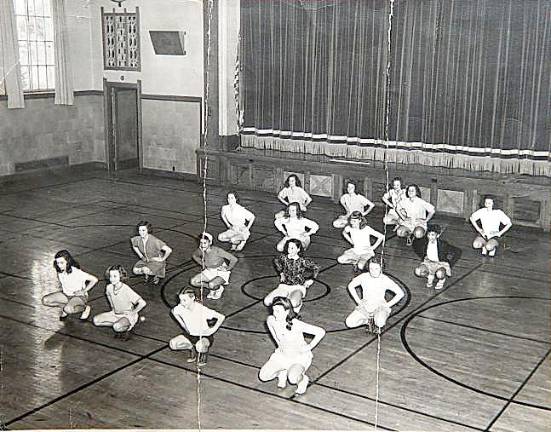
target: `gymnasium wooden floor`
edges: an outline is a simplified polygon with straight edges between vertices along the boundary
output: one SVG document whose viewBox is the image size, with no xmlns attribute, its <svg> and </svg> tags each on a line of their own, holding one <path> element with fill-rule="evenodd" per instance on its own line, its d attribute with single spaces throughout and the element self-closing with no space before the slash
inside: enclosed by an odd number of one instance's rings
<svg viewBox="0 0 551 432">
<path fill-rule="evenodd" d="M 4 429 L 124 428 L 331 429 L 351 430 L 373 429 L 376 414 L 380 430 L 481 431 L 544 431 L 551 423 L 551 400 L 549 235 L 539 231 L 516 227 L 507 235 L 506 249 L 494 258 L 483 258 L 469 248 L 474 233 L 463 220 L 434 217 L 448 227 L 444 236 L 465 251 L 445 289 L 438 292 L 424 287 L 424 281 L 412 275 L 417 259 L 409 248 L 390 233 L 385 248 L 386 272 L 397 280 L 409 295 L 395 308 L 380 342 L 379 404 L 375 411 L 377 340 L 363 329 L 347 330 L 343 321 L 354 305 L 346 290 L 353 269 L 336 264 L 335 258 L 347 245 L 330 223 L 341 210 L 336 204 L 315 198 L 308 215 L 322 225 L 308 252 L 324 269 L 310 291 L 302 315 L 305 321 L 324 327 L 329 332 L 314 352 L 314 362 L 309 372 L 312 382 L 305 395 L 294 397 L 292 387 L 278 391 L 275 382 L 261 384 L 256 375 L 275 347 L 263 325 L 268 312 L 259 300 L 277 284 L 271 262 L 279 235 L 273 227 L 273 213 L 280 207 L 273 195 L 242 191 L 242 203 L 257 215 L 253 233 L 222 299 L 206 303 L 228 316 L 199 380 L 194 366 L 185 362 L 186 353 L 171 352 L 166 342 L 180 331 L 168 314 L 178 289 L 199 269 L 190 259 L 202 226 L 203 202 L 199 184 L 123 173 L 116 181 L 99 171 L 71 177 L 48 177 L 1 187 L 0 198 L 0 420 Z M 73 320 L 59 322 L 56 310 L 41 306 L 40 297 L 56 288 L 56 276 L 52 266 L 54 252 L 66 248 L 76 255 L 84 269 L 100 277 L 108 265 L 120 263 L 130 269 L 136 260 L 128 244 L 138 220 L 151 220 L 158 236 L 174 248 L 164 286 L 145 286 L 138 277 L 129 282 L 147 300 L 146 321 L 136 326 L 136 334 L 127 342 L 114 339 L 110 330 Z M 217 235 L 222 229 L 219 213 L 225 191 L 209 186 L 208 201 L 208 231 Z M 92 315 L 108 310 L 104 294 L 104 281 L 92 290 Z M 373 227 L 381 229 L 381 210 L 368 217 Z"/>
</svg>

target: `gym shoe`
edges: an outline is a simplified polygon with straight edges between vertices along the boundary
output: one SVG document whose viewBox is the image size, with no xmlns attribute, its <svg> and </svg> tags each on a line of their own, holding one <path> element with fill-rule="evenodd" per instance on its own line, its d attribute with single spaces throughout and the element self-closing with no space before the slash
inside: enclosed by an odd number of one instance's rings
<svg viewBox="0 0 551 432">
<path fill-rule="evenodd" d="M 215 299 L 220 299 L 224 290 L 224 287 L 221 287 L 219 288 L 212 293 L 214 293 L 212 298 Z"/>
<path fill-rule="evenodd" d="M 442 280 L 438 281 L 435 287 L 436 290 L 439 290 L 443 288 L 445 281 L 446 280 Z"/>
<path fill-rule="evenodd" d="M 433 286 L 433 282 L 431 282 L 427 281 L 426 286 L 428 288 L 432 288 Z"/>
<path fill-rule="evenodd" d="M 305 393 L 309 382 L 309 380 L 308 376 L 304 375 L 302 380 L 298 383 L 295 393 L 299 395 L 301 395 Z"/>
<path fill-rule="evenodd" d="M 82 320 L 86 320 L 89 318 L 91 311 L 91 307 L 88 305 L 87 305 L 82 313 L 81 312 L 80 319 Z"/>
<path fill-rule="evenodd" d="M 493 249 L 489 251 L 488 250 L 488 255 L 491 257 L 495 256 L 496 250 L 497 249 Z"/>
<path fill-rule="evenodd" d="M 207 364 L 208 354 L 209 353 L 200 353 L 198 354 L 198 358 L 197 365 L 200 366 L 204 366 Z"/>
<path fill-rule="evenodd" d="M 282 389 L 286 387 L 287 381 L 287 373 L 284 369 L 284 371 L 281 371 L 278 375 L 278 382 L 277 387 Z"/>
<path fill-rule="evenodd" d="M 487 255 L 487 249 L 484 247 L 482 247 L 481 252 L 482 255 Z"/>
<path fill-rule="evenodd" d="M 196 352 L 193 348 L 189 350 L 189 354 L 187 360 L 185 360 L 189 363 L 195 362 L 197 358 Z"/>
<path fill-rule="evenodd" d="M 120 334 L 120 339 L 123 341 L 128 341 L 130 339 L 131 335 L 131 334 L 130 330 L 126 330 L 128 331 L 122 332 Z"/>
</svg>

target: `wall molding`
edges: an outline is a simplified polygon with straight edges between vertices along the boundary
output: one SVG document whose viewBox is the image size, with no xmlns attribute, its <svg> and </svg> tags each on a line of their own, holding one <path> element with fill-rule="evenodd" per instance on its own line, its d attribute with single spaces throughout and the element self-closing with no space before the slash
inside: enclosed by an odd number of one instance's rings
<svg viewBox="0 0 551 432">
<path fill-rule="evenodd" d="M 196 174 L 177 172 L 169 171 L 160 169 L 146 168 L 142 168 L 141 174 L 149 176 L 171 178 L 180 179 L 188 181 L 198 182 L 198 177 Z"/>
<path fill-rule="evenodd" d="M 48 91 L 46 92 L 42 92 L 24 93 L 24 100 L 55 98 L 55 91 Z M 79 96 L 103 96 L 103 91 L 99 90 L 80 90 L 74 92 L 74 96 L 78 97 Z M 7 100 L 7 95 L 0 95 L 0 101 Z"/>
<path fill-rule="evenodd" d="M 93 162 L 89 162 L 59 167 L 49 167 L 36 169 L 0 176 L 0 184 L 15 182 L 31 178 L 49 174 L 64 175 L 69 175 L 73 173 L 77 173 L 81 174 L 86 171 L 92 171 L 100 169 L 105 170 L 108 168 L 104 162 L 99 162 L 95 161 Z"/>
<path fill-rule="evenodd" d="M 158 100 L 162 101 L 183 102 L 187 102 L 198 103 L 202 104 L 202 97 L 192 96 L 167 95 L 154 94 L 142 94 L 141 97 L 142 100 Z"/>
</svg>

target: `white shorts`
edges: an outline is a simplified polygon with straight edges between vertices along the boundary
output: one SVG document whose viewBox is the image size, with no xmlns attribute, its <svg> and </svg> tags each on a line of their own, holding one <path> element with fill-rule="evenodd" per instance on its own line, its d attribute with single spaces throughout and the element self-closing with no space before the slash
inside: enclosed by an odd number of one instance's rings
<svg viewBox="0 0 551 432">
<path fill-rule="evenodd" d="M 415 228 L 420 227 L 424 229 L 426 231 L 427 227 L 427 223 L 426 220 L 422 219 L 417 219 L 407 218 L 409 219 L 401 220 L 399 221 L 399 225 L 402 226 L 406 227 L 409 231 L 414 232 Z"/>
<path fill-rule="evenodd" d="M 383 220 L 388 220 L 389 222 L 392 221 L 391 224 L 402 220 L 401 218 L 396 211 L 396 210 L 393 209 L 389 209 L 387 213 L 384 217 Z"/>
<path fill-rule="evenodd" d="M 293 285 L 281 284 L 269 294 L 273 298 L 278 297 L 282 297 L 286 298 L 293 292 L 299 290 L 304 298 L 306 295 L 306 287 L 303 285 Z"/>
<path fill-rule="evenodd" d="M 337 218 L 337 219 L 333 221 L 333 225 L 335 228 L 342 229 L 348 224 L 348 215 L 342 215 Z"/>
<path fill-rule="evenodd" d="M 246 226 L 240 227 L 235 227 L 235 226 L 225 231 L 218 235 L 220 240 L 220 237 L 224 238 L 230 238 L 234 237 L 238 235 L 242 237 L 244 241 L 248 240 L 250 236 L 250 231 Z"/>
<path fill-rule="evenodd" d="M 352 248 L 347 250 L 343 253 L 342 257 L 346 258 L 347 259 L 353 260 L 356 262 L 360 261 L 361 259 L 368 260 L 374 256 L 374 254 L 373 250 L 369 250 L 358 252 L 360 251 L 356 251 Z"/>
<path fill-rule="evenodd" d="M 360 314 L 367 319 L 374 316 L 377 312 L 382 311 L 386 312 L 388 317 L 390 315 L 391 309 L 384 300 L 379 303 L 370 303 L 367 301 L 362 300 L 362 302 L 353 310 Z"/>
<path fill-rule="evenodd" d="M 262 367 L 266 367 L 268 369 L 276 371 L 287 370 L 292 366 L 297 364 L 303 367 L 305 371 L 309 368 L 312 362 L 313 358 L 312 352 L 308 351 L 303 353 L 299 352 L 293 353 L 284 352 L 278 347 L 270 357 L 267 363 Z"/>
<path fill-rule="evenodd" d="M 452 275 L 451 270 L 451 268 L 448 262 L 441 262 L 433 261 L 426 259 L 425 259 L 421 265 L 427 267 L 428 270 L 430 275 L 434 275 L 438 269 L 443 268 L 444 268 L 448 277 Z"/>
<path fill-rule="evenodd" d="M 138 313 L 133 312 L 129 312 L 123 313 L 118 314 L 113 311 L 102 313 L 95 317 L 98 321 L 115 323 L 121 319 L 126 318 L 130 322 L 130 326 L 129 330 L 133 328 L 137 323 L 139 321 L 139 317 Z"/>
<path fill-rule="evenodd" d="M 218 277 L 222 278 L 224 281 L 224 285 L 228 285 L 231 273 L 229 270 L 221 268 L 207 268 L 201 272 L 202 277 L 207 283 Z"/>
</svg>

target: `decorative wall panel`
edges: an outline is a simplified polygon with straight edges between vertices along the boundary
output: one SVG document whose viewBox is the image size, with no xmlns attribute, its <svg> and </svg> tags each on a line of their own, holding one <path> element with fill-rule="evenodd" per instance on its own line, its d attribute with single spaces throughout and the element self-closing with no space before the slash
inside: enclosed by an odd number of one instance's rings
<svg viewBox="0 0 551 432">
<path fill-rule="evenodd" d="M 445 212 L 457 215 L 463 215 L 464 209 L 464 192 L 460 191 L 455 191 L 443 189 L 438 189 L 438 198 L 437 211 Z"/>
<path fill-rule="evenodd" d="M 253 166 L 252 171 L 252 178 L 253 188 L 256 190 L 268 191 L 272 192 L 280 190 L 281 185 L 278 185 L 279 181 L 276 181 L 276 171 L 273 167 L 261 166 Z"/>
<path fill-rule="evenodd" d="M 102 7 L 103 50 L 104 52 L 104 69 L 109 70 L 117 70 L 140 71 L 141 65 L 140 57 L 139 10 L 137 7 L 135 12 L 127 12 L 126 9 L 121 13 L 105 13 Z"/>
<path fill-rule="evenodd" d="M 531 222 L 536 222 L 539 220 L 541 212 L 541 203 L 537 201 L 532 200 L 525 198 L 513 198 L 513 219 Z"/>
<path fill-rule="evenodd" d="M 310 194 L 318 196 L 331 197 L 332 195 L 332 177 L 330 176 L 314 175 L 310 175 Z"/>
</svg>

